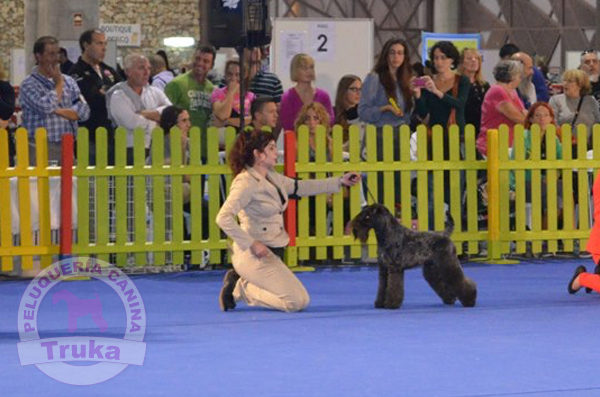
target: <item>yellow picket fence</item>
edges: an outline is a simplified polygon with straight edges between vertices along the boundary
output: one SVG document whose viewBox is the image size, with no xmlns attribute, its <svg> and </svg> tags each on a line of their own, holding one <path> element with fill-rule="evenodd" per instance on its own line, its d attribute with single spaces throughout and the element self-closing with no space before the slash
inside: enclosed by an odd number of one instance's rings
<svg viewBox="0 0 600 397">
<path fill-rule="evenodd" d="M 14 257 L 22 258 L 23 269 L 31 269 L 33 265 L 33 255 L 40 256 L 42 266 L 45 267 L 51 264 L 52 256 L 59 254 L 59 246 L 51 242 L 50 207 L 50 198 L 49 177 L 60 177 L 60 167 L 48 167 L 48 158 L 46 132 L 43 128 L 36 132 L 36 147 L 37 167 L 29 167 L 28 137 L 26 130 L 21 128 L 16 131 L 17 143 L 16 147 L 19 160 L 14 167 L 9 168 L 8 134 L 6 130 L 0 128 L 0 257 L 1 261 L 0 270 L 4 272 L 12 272 L 14 268 Z M 35 233 L 32 229 L 31 205 L 38 207 L 39 232 Z M 12 210 L 13 206 L 18 206 L 18 236 L 13 230 Z M 34 188 L 37 192 L 37 200 L 32 202 L 32 178 L 35 178 Z M 17 197 L 17 203 L 11 196 L 13 191 Z M 19 240 L 18 244 L 14 243 L 16 236 Z"/>
<path fill-rule="evenodd" d="M 314 150 L 310 150 L 308 131 L 304 126 L 298 130 L 296 175 L 303 179 L 336 176 L 348 171 L 357 171 L 364 175 L 363 184 L 333 195 L 302 199 L 298 202 L 296 246 L 287 248 L 288 265 L 293 267 L 302 261 L 363 258 L 362 248 L 347 232 L 348 221 L 359 212 L 363 204 L 379 201 L 396 213 L 403 224 L 424 230 L 432 226 L 438 231 L 444 228 L 447 208 L 455 223 L 454 239 L 459 253 L 479 255 L 482 241 L 487 243 L 488 260 L 498 262 L 511 252 L 524 253 L 530 240 L 532 252 L 573 252 L 575 240 L 583 250 L 590 228 L 590 184 L 600 166 L 599 138 L 594 140 L 593 158 L 587 159 L 585 126 L 577 130 L 578 150 L 574 159 L 571 155 L 571 133 L 569 125 L 562 128 L 563 158 L 557 160 L 553 154 L 555 131 L 549 129 L 544 136 L 549 154 L 543 160 L 539 127 L 532 128 L 532 156 L 526 160 L 523 148 L 523 126 L 516 126 L 514 142 L 515 160 L 509 158 L 508 131 L 505 126 L 489 133 L 489 157 L 485 160 L 477 159 L 473 126 L 467 126 L 462 143 L 456 125 L 449 130 L 449 152 L 444 156 L 441 126 L 434 127 L 429 159 L 427 129 L 420 125 L 414 136 L 406 125 L 397 129 L 387 126 L 380 132 L 368 125 L 362 133 L 358 125 L 350 128 L 347 152 L 343 152 L 342 129 L 336 125 L 332 130 L 331 146 L 327 146 L 325 128 L 318 128 Z M 108 166 L 106 130 L 97 131 L 97 165 L 88 166 L 87 130 L 81 129 L 78 134 L 77 147 L 78 158 L 73 173 L 77 188 L 77 225 L 72 255 L 96 255 L 103 260 L 113 260 L 120 266 L 161 266 L 167 263 L 182 264 L 186 252 L 190 252 L 192 264 L 200 263 L 207 251 L 213 264 L 226 262 L 227 241 L 214 221 L 231 182 L 230 169 L 222 162 L 235 140 L 235 130 L 227 129 L 225 150 L 220 152 L 217 129 L 208 129 L 206 165 L 201 163 L 200 130 L 190 130 L 189 163 L 184 163 L 180 144 L 180 133 L 176 128 L 170 134 L 172 153 L 170 165 L 164 165 L 164 134 L 159 128 L 153 132 L 150 163 L 144 157 L 143 130 L 135 131 L 134 165 L 126 165 L 126 131 L 117 129 L 115 166 Z M 21 269 L 31 269 L 34 257 L 41 256 L 41 266 L 47 266 L 58 253 L 57 241 L 51 241 L 50 208 L 48 179 L 60 175 L 60 167 L 48 167 L 44 129 L 36 132 L 38 165 L 27 167 L 27 132 L 21 128 L 17 135 L 17 167 L 8 167 L 7 132 L 0 129 L 0 268 L 4 273 L 13 271 L 15 258 L 21 259 Z M 39 231 L 32 231 L 30 205 L 30 178 L 37 178 Z M 19 231 L 16 243 L 11 216 L 12 193 L 18 195 Z M 479 192 L 482 175 L 487 175 L 487 210 L 483 207 Z M 184 211 L 183 192 L 184 176 L 189 176 L 190 202 Z M 525 203 L 525 174 L 531 171 L 531 204 Z M 379 133 L 383 136 L 382 161 L 378 161 L 376 140 Z M 368 240 L 368 256 L 376 257 L 375 239 Z M 546 207 L 542 209 L 542 181 L 546 186 Z M 515 174 L 515 187 L 510 190 L 510 172 Z M 394 187 L 399 182 L 401 187 L 399 197 L 395 197 Z M 488 221 L 481 223 L 481 212 L 488 214 Z M 394 140 L 399 141 L 399 153 L 394 152 Z M 573 190 L 573 177 L 577 182 L 577 195 Z M 598 135 L 600 126 L 594 126 L 594 135 Z"/>
<path fill-rule="evenodd" d="M 592 211 L 591 190 L 600 166 L 600 125 L 594 125 L 592 152 L 587 150 L 588 137 L 585 125 L 578 125 L 574 141 L 571 126 L 565 125 L 561 128 L 560 139 L 562 150 L 562 159 L 556 159 L 556 142 L 557 132 L 553 126 L 549 127 L 543 137 L 538 126 L 532 126 L 530 158 L 525 158 L 524 147 L 523 126 L 516 126 L 513 147 L 515 160 L 509 159 L 508 129 L 504 126 L 489 136 L 488 143 L 490 149 L 488 163 L 488 176 L 490 180 L 490 200 L 489 241 L 491 258 L 498 258 L 511 252 L 510 244 L 515 242 L 515 253 L 526 253 L 526 242 L 531 242 L 533 253 L 550 252 L 557 252 L 561 242 L 563 252 L 573 252 L 576 241 L 581 251 L 585 249 L 592 222 Z M 525 172 L 531 172 L 531 216 L 527 216 Z M 515 187 L 511 192 L 510 173 L 514 171 Z M 546 191 L 546 203 L 542 202 L 544 186 Z M 539 149 L 545 139 L 545 153 Z M 514 214 L 514 225 L 511 226 L 511 218 L 507 215 Z M 571 151 L 576 142 L 576 152 Z M 545 217 L 547 225 L 542 225 Z M 548 245 L 543 250 L 543 243 Z"/>
<path fill-rule="evenodd" d="M 351 188 L 346 200 L 342 193 L 334 195 L 329 205 L 325 196 L 315 198 L 314 217 L 309 207 L 309 200 L 301 200 L 298 206 L 298 256 L 299 260 L 316 259 L 341 259 L 345 257 L 344 246 L 350 246 L 350 258 L 361 258 L 361 247 L 351 236 L 345 234 L 347 222 L 360 211 L 361 201 L 369 203 L 376 200 L 398 215 L 401 223 L 410 228 L 415 219 L 420 230 L 427 230 L 430 224 L 430 198 L 432 202 L 433 227 L 443 231 L 446 219 L 443 195 L 445 183 L 449 183 L 449 210 L 455 223 L 455 230 L 453 237 L 459 253 L 463 253 L 462 242 L 468 242 L 468 252 L 474 254 L 478 252 L 478 242 L 488 239 L 488 231 L 478 229 L 477 173 L 486 169 L 486 161 L 476 160 L 474 131 L 472 127 L 467 128 L 464 147 L 467 156 L 462 161 L 458 126 L 450 129 L 449 160 L 444 160 L 442 140 L 443 129 L 437 125 L 433 130 L 432 160 L 428 159 L 426 126 L 419 126 L 416 133 L 417 147 L 411 158 L 411 132 L 408 126 L 403 126 L 396 130 L 389 126 L 383 128 L 383 161 L 377 161 L 376 129 L 373 125 L 366 128 L 364 149 L 361 154 L 360 130 L 358 126 L 350 126 L 347 162 L 342 154 L 342 128 L 336 125 L 332 132 L 332 155 L 327 159 L 324 129 L 318 129 L 316 141 L 322 143 L 317 146 L 314 161 L 310 158 L 308 148 L 308 131 L 302 126 L 298 132 L 298 155 L 296 170 L 300 178 L 336 176 L 348 171 L 355 171 L 363 173 L 365 188 L 358 186 Z M 373 234 L 368 242 L 370 257 L 376 257 L 376 243 Z M 383 197 L 378 197 L 378 173 L 383 173 Z M 394 134 L 399 134 L 400 154 L 394 154 Z M 416 180 L 416 204 L 413 199 L 411 189 L 413 176 Z M 401 187 L 400 197 L 395 197 L 394 186 L 398 182 Z M 466 195 L 461 186 L 461 172 L 466 182 Z M 432 184 L 432 198 L 428 190 Z M 316 247 L 314 255 L 310 251 L 312 247 Z M 365 192 L 361 200 L 361 187 Z M 449 180 L 444 180 L 446 170 Z M 333 247 L 330 254 L 327 247 Z"/>
<path fill-rule="evenodd" d="M 194 127 L 190 132 L 189 149 L 189 163 L 184 163 L 180 143 L 181 135 L 178 129 L 171 130 L 171 164 L 165 164 L 163 143 L 165 136 L 160 128 L 154 131 L 150 165 L 145 163 L 143 131 L 135 131 L 134 166 L 126 166 L 125 140 L 126 132 L 120 128 L 117 132 L 115 167 L 107 166 L 105 160 L 92 167 L 87 166 L 87 143 L 85 134 L 81 134 L 78 143 L 79 158 L 73 174 L 78 179 L 78 223 L 77 242 L 73 247 L 73 255 L 97 255 L 102 259 L 109 259 L 110 254 L 116 254 L 116 264 L 125 267 L 128 255 L 135 254 L 134 266 L 140 267 L 149 264 L 148 252 L 153 254 L 152 264 L 160 266 L 166 263 L 165 253 L 172 254 L 171 263 L 183 264 L 185 251 L 191 252 L 191 263 L 201 263 L 204 250 L 210 251 L 211 263 L 221 263 L 223 250 L 227 249 L 227 243 L 214 220 L 223 200 L 224 194 L 231 182 L 230 172 L 219 152 L 218 132 L 214 129 L 209 129 L 207 164 L 201 162 L 200 130 Z M 183 192 L 184 176 L 189 176 L 190 201 L 189 206 L 189 239 L 184 238 L 185 231 Z M 89 219 L 90 203 L 96 201 L 96 214 L 114 213 L 114 230 L 109 229 L 109 217 L 96 216 L 95 233 L 91 233 Z M 97 134 L 97 158 L 106 159 L 106 135 L 104 130 Z M 235 138 L 235 131 L 231 129 L 226 134 L 227 153 Z M 88 196 L 90 179 L 96 184 L 96 196 L 93 200 Z M 112 200 L 108 195 L 110 183 L 114 183 L 115 196 Z M 167 228 L 165 220 L 171 217 L 171 225 Z M 91 234 L 97 236 L 94 242 L 90 241 Z M 167 200 L 171 211 L 167 215 Z"/>
</svg>

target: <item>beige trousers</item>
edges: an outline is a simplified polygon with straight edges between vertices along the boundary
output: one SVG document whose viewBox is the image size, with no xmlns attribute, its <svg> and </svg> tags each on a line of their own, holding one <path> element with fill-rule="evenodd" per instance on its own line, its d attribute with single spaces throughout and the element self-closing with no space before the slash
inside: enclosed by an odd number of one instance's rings
<svg viewBox="0 0 600 397">
<path fill-rule="evenodd" d="M 284 264 L 278 256 L 272 253 L 263 258 L 258 258 L 252 254 L 250 249 L 243 251 L 234 245 L 234 253 L 232 257 L 233 266 L 240 277 L 233 292 L 233 296 L 236 301 L 244 301 L 250 306 L 266 307 L 287 312 L 293 312 L 301 310 L 308 306 L 310 298 L 304 286 L 288 267 Z"/>
<path fill-rule="evenodd" d="M 48 159 L 49 165 L 60 165 L 62 158 L 62 142 L 48 142 Z M 30 138 L 29 145 L 29 159 L 30 165 L 34 166 L 37 165 L 35 141 Z"/>
</svg>

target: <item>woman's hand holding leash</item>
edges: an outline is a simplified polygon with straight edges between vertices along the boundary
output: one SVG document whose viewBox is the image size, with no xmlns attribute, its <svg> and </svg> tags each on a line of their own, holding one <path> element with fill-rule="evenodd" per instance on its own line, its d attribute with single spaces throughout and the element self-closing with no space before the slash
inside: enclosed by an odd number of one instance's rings
<svg viewBox="0 0 600 397">
<path fill-rule="evenodd" d="M 362 179 L 361 175 L 355 172 L 349 172 L 340 177 L 340 183 L 344 186 L 350 187 L 355 185 L 359 183 Z"/>
</svg>

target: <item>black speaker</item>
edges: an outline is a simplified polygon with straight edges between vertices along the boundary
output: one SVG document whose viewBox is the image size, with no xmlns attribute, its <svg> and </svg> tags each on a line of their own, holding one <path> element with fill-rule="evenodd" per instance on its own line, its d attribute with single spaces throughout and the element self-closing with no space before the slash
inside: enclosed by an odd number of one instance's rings
<svg viewBox="0 0 600 397">
<path fill-rule="evenodd" d="M 271 39 L 272 28 L 268 11 L 268 0 L 204 0 L 204 11 L 207 18 L 207 26 L 208 32 L 202 32 L 203 34 L 207 33 L 208 41 L 217 48 L 224 47 L 240 47 L 251 48 L 265 45 L 270 43 Z"/>
</svg>

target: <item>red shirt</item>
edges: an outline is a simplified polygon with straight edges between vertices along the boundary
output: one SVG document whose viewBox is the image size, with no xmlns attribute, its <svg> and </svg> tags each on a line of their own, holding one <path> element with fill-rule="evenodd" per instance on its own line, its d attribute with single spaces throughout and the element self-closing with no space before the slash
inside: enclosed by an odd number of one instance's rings
<svg viewBox="0 0 600 397">
<path fill-rule="evenodd" d="M 512 147 L 513 135 L 513 129 L 516 123 L 512 121 L 500 112 L 498 108 L 502 103 L 507 102 L 511 103 L 520 111 L 525 109 L 523 104 L 519 98 L 516 91 L 508 92 L 503 86 L 496 84 L 491 87 L 486 94 L 482 103 L 481 124 L 480 132 L 477 138 L 477 148 L 483 155 L 487 155 L 487 129 L 496 129 L 502 124 L 506 124 L 509 128 L 509 146 Z"/>
</svg>

